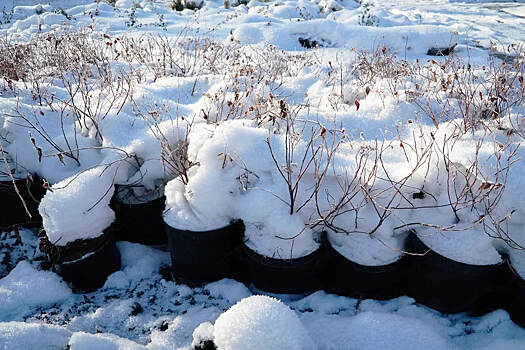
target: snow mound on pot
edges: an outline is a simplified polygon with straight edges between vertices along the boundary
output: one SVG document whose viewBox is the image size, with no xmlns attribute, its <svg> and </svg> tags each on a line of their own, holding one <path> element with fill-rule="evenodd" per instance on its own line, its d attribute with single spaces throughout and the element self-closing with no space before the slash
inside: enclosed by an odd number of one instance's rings
<svg viewBox="0 0 525 350">
<path fill-rule="evenodd" d="M 12 322 L 0 323 L 0 349 L 32 350 L 36 349 L 45 350 L 65 349 L 68 341 L 71 335 L 71 332 L 61 327 L 50 325 L 34 323 Z"/>
<path fill-rule="evenodd" d="M 68 286 L 55 273 L 44 271 L 39 271 L 34 268 L 26 261 L 21 261 L 6 277 L 0 280 L 0 301 L 0 321 L 16 320 L 18 315 L 22 316 L 34 307 L 41 307 L 50 306 L 60 302 L 71 296 L 72 293 Z"/>
<path fill-rule="evenodd" d="M 419 228 L 417 231 L 418 238 L 427 246 L 437 253 L 455 261 L 467 264 L 476 265 L 492 265 L 500 263 L 502 259 L 500 255 L 494 246 L 493 239 L 484 232 L 479 229 L 469 229 L 454 231 L 442 231 L 431 228 Z"/>
<path fill-rule="evenodd" d="M 287 306 L 275 298 L 264 296 L 252 296 L 242 300 L 233 306 L 219 317 L 214 326 L 214 337 L 216 346 L 221 350 L 252 349 L 285 349 L 292 350 L 315 349 L 314 345 L 306 330 L 299 320 L 296 314 Z"/>
<path fill-rule="evenodd" d="M 264 40 L 264 37 L 260 29 L 257 28 L 252 25 L 246 24 L 237 28 L 233 33 L 233 38 L 241 43 L 246 44 L 255 44 L 260 42 Z"/>
<path fill-rule="evenodd" d="M 43 220 L 43 225 L 50 242 L 59 245 L 64 245 L 78 239 L 84 239 L 97 237 L 113 222 L 115 215 L 108 205 L 114 192 L 114 181 L 116 174 L 115 168 L 98 167 L 84 172 L 75 177 L 66 179 L 52 186 L 52 191 L 48 191 L 40 203 L 39 210 Z"/>
</svg>

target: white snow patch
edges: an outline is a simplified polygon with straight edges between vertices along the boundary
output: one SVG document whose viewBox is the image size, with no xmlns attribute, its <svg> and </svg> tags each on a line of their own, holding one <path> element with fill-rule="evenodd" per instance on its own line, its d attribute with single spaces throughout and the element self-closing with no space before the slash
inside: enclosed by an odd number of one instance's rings
<svg viewBox="0 0 525 350">
<path fill-rule="evenodd" d="M 214 335 L 215 343 L 220 350 L 266 349 L 285 349 L 296 350 L 315 349 L 312 340 L 298 318 L 294 311 L 278 300 L 267 296 L 252 296 L 238 302 L 218 318 L 214 326 Z"/>
<path fill-rule="evenodd" d="M 65 348 L 71 335 L 71 332 L 62 327 L 37 323 L 32 323 L 16 322 L 0 322 L 0 348 L 7 350 L 13 349 L 20 350 L 53 350 Z"/>
<path fill-rule="evenodd" d="M 65 300 L 72 295 L 72 292 L 59 276 L 51 272 L 43 271 L 39 271 L 34 268 L 26 261 L 21 261 L 6 277 L 0 280 L 0 312 L 0 321 L 16 320 L 28 312 L 35 307 L 44 307 L 59 303 Z"/>
<path fill-rule="evenodd" d="M 75 332 L 72 336 L 68 344 L 71 350 L 91 350 L 95 349 L 100 350 L 146 350 L 145 346 L 136 343 L 127 339 L 121 338 L 115 335 L 109 334 L 92 334 L 81 332 Z"/>
</svg>

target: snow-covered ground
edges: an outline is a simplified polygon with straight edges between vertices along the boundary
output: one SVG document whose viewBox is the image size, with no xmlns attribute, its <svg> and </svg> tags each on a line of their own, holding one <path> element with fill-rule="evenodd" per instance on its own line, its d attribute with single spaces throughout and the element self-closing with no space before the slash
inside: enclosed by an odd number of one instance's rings
<svg viewBox="0 0 525 350">
<path fill-rule="evenodd" d="M 269 302 L 245 302 L 222 316 L 224 312 L 243 299 L 260 293 L 232 280 L 224 280 L 193 289 L 164 279 L 162 272 L 169 262 L 169 253 L 137 244 L 122 242 L 118 244 L 122 257 L 122 270 L 112 275 L 101 290 L 87 294 L 75 294 L 53 273 L 39 270 L 38 254 L 34 256 L 36 239 L 32 231 L 20 230 L 21 241 L 10 254 L 16 266 L 7 277 L 0 279 L 0 345 L 6 349 L 64 349 L 68 343 L 71 349 L 190 349 L 192 345 L 217 336 L 219 344 L 225 344 L 225 349 L 245 349 L 246 344 L 255 349 L 408 349 L 522 349 L 525 338 L 525 330 L 514 324 L 504 310 L 498 310 L 482 317 L 469 317 L 464 314 L 444 315 L 416 303 L 407 296 L 388 301 L 360 300 L 333 295 L 320 291 L 308 296 L 298 295 L 277 295 L 292 311 L 287 311 L 285 306 L 276 306 Z M 13 243 L 15 236 L 3 237 L 5 242 Z"/>
<path fill-rule="evenodd" d="M 112 5 L 105 2 L 0 0 L 1 73 L 0 90 L 0 141 L 19 176 L 35 171 L 52 185 L 39 207 L 48 239 L 58 245 L 98 236 L 115 218 L 108 205 L 116 184 L 140 184 L 139 197 L 154 198 L 163 190 L 167 196 L 164 220 L 173 227 L 201 231 L 219 228 L 236 218 L 245 221 L 247 246 L 268 257 L 302 257 L 319 248 L 316 231 L 327 228 L 331 244 L 347 258 L 364 265 L 388 264 L 403 255 L 404 231 L 414 227 L 427 246 L 451 259 L 475 265 L 498 264 L 506 253 L 519 273 L 525 277 L 525 252 L 515 247 L 525 247 L 523 138 L 525 134 L 522 48 L 525 36 L 525 1 L 384 1 L 324 0 L 225 2 L 221 0 L 204 1 L 200 10 L 172 10 L 173 1 L 118 0 Z M 35 233 L 22 229 L 19 238 L 13 231 L 0 234 L 0 345 L 8 349 L 61 348 L 81 349 L 190 348 L 197 325 L 196 340 L 215 336 L 225 349 L 245 338 L 262 339 L 252 346 L 336 349 L 523 349 L 525 331 L 512 323 L 502 309 L 480 318 L 439 314 L 405 297 L 385 302 L 352 299 L 319 292 L 309 296 L 279 296 L 287 306 L 271 301 L 244 301 L 261 311 L 261 318 L 246 315 L 242 305 L 223 315 L 217 327 L 211 324 L 238 301 L 258 292 L 228 279 L 195 289 L 164 280 L 160 271 L 169 264 L 169 253 L 130 243 L 119 242 L 123 268 L 109 277 L 104 288 L 91 294 L 73 294 L 58 275 L 40 269 Z M 283 343 L 265 343 L 271 334 L 248 333 L 237 323 L 252 322 L 262 329 L 281 327 L 273 314 L 281 312 L 292 328 L 278 330 Z M 426 55 L 429 49 L 455 46 L 453 59 Z M 293 182 L 301 175 L 295 196 L 285 180 L 290 172 Z M 288 341 L 290 329 L 299 339 Z M 0 179 L 6 179 L 2 162 Z M 30 43 L 21 49 L 15 43 Z"/>
</svg>

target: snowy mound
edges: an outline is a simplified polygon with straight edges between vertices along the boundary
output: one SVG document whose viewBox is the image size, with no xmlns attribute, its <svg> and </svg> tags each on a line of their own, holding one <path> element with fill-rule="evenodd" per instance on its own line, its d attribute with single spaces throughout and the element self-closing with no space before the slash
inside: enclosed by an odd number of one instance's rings
<svg viewBox="0 0 525 350">
<path fill-rule="evenodd" d="M 41 202 L 39 209 L 43 219 L 43 225 L 50 242 L 59 245 L 64 245 L 77 239 L 83 239 L 97 237 L 114 221 L 114 213 L 109 207 L 109 203 L 114 191 L 114 182 L 115 171 L 109 170 L 103 173 L 101 168 L 96 168 L 85 172 L 74 178 L 65 180 L 53 186 L 52 191 L 47 192 Z"/>
<path fill-rule="evenodd" d="M 71 332 L 64 328 L 58 326 L 34 323 L 12 322 L 0 323 L 0 346 L 4 349 L 31 350 L 35 349 L 46 350 L 53 350 L 66 348 Z"/>
<path fill-rule="evenodd" d="M 319 348 L 326 349 L 371 350 L 381 349 L 398 350 L 414 350 L 418 349 L 449 350 L 457 348 L 440 334 L 440 328 L 431 322 L 424 322 L 419 319 L 398 314 L 391 314 L 373 311 L 364 311 L 351 318 L 344 318 L 331 315 L 315 319 L 308 317 L 305 323 L 312 332 L 312 336 L 319 340 Z"/>
<path fill-rule="evenodd" d="M 222 350 L 261 349 L 292 349 L 302 350 L 315 348 L 311 339 L 295 313 L 288 307 L 277 299 L 265 296 L 252 296 L 242 300 L 232 307 L 218 318 L 214 327 L 214 336 L 217 347 Z"/>
<path fill-rule="evenodd" d="M 66 299 L 72 295 L 71 291 L 65 284 L 56 274 L 49 272 L 35 270 L 28 262 L 22 261 L 11 271 L 9 275 L 0 280 L 0 311 L 0 321 L 5 320 L 9 320 L 13 314 L 23 314 L 25 310 L 29 311 L 32 307 L 39 306 L 50 306 Z"/>
<path fill-rule="evenodd" d="M 443 232 L 430 228 L 418 229 L 418 236 L 424 244 L 437 253 L 455 261 L 473 265 L 491 265 L 500 263 L 502 260 L 500 255 L 494 246 L 493 239 L 484 232 L 474 229 L 468 229 L 456 231 Z"/>
</svg>

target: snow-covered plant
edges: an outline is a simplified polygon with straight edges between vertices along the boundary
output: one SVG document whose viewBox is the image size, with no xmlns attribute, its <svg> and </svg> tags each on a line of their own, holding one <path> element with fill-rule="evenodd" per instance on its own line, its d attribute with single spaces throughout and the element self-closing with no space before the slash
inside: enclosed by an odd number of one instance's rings
<svg viewBox="0 0 525 350">
<path fill-rule="evenodd" d="M 280 114 L 274 123 L 266 142 L 273 162 L 281 178 L 285 182 L 287 190 L 287 198 L 277 197 L 288 205 L 290 215 L 298 213 L 314 199 L 318 197 L 326 176 L 332 164 L 333 158 L 344 139 L 344 131 L 338 130 L 329 130 L 323 125 L 311 121 L 299 120 L 296 115 L 297 111 L 291 111 L 284 100 L 279 100 Z M 284 159 L 280 159 L 275 152 L 272 143 L 272 137 L 281 137 L 284 144 Z M 313 186 L 306 186 L 303 180 L 308 176 L 313 177 Z"/>
<path fill-rule="evenodd" d="M 156 105 L 146 106 L 142 106 L 132 99 L 133 108 L 136 115 L 140 117 L 148 127 L 150 132 L 160 147 L 160 161 L 164 169 L 164 173 L 161 182 L 166 183 L 172 179 L 176 179 L 186 185 L 189 179 L 188 174 L 190 168 L 197 165 L 188 159 L 188 152 L 189 137 L 194 121 L 188 117 L 180 117 L 172 119 L 165 107 L 163 108 Z"/>
<path fill-rule="evenodd" d="M 14 0 L 12 1 L 12 5 L 10 9 L 7 9 L 6 6 L 3 6 L 0 12 L 0 25 L 2 24 L 6 24 L 11 23 L 13 17 L 14 11 Z"/>
<path fill-rule="evenodd" d="M 361 5 L 362 10 L 359 16 L 359 25 L 368 26 L 378 26 L 379 24 L 379 18 L 372 13 L 372 10 L 373 4 L 369 2 L 358 1 Z"/>
<path fill-rule="evenodd" d="M 201 9 L 204 4 L 204 0 L 172 0 L 171 7 L 172 10 L 181 11 L 185 9 L 187 9 L 195 11 Z"/>
</svg>

